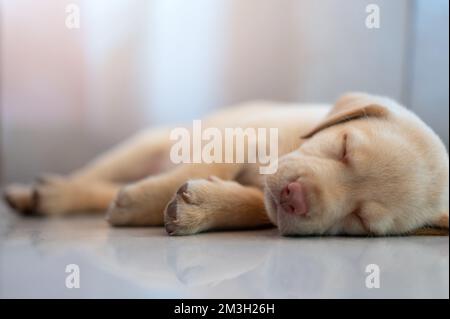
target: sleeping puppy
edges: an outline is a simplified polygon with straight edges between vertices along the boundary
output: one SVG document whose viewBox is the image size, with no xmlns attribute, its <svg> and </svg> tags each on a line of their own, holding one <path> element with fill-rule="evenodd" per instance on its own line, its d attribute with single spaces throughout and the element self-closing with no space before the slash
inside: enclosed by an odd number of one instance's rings
<svg viewBox="0 0 450 319">
<path fill-rule="evenodd" d="M 169 235 L 185 235 L 217 229 L 243 229 L 276 225 L 282 235 L 363 235 L 448 234 L 449 160 L 447 151 L 438 136 L 415 115 L 395 102 L 387 98 L 358 93 L 350 93 L 340 98 L 333 107 L 306 105 L 302 106 L 263 102 L 255 102 L 227 109 L 205 119 L 206 127 L 215 127 L 221 131 L 233 127 L 278 129 L 278 154 L 277 169 L 274 174 L 260 175 L 260 163 L 203 163 L 175 165 L 169 160 L 172 144 L 169 127 L 145 131 L 66 177 L 44 176 L 33 186 L 13 185 L 6 189 L 5 198 L 11 207 L 25 214 L 60 215 L 83 211 L 103 211 L 108 209 L 107 220 L 114 226 L 165 226 Z"/>
<path fill-rule="evenodd" d="M 266 179 L 265 197 L 268 214 L 283 234 L 371 234 L 382 235 L 407 233 L 426 225 L 448 227 L 448 156 L 439 138 L 421 121 L 414 115 L 391 100 L 361 95 L 345 96 L 318 126 L 304 136 L 305 140 L 298 149 L 280 159 L 278 173 Z"/>
</svg>

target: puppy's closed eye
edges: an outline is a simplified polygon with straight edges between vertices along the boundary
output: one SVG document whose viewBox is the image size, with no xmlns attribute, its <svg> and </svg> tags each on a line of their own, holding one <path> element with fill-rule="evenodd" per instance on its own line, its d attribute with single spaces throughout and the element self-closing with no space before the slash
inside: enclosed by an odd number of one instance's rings
<svg viewBox="0 0 450 319">
<path fill-rule="evenodd" d="M 342 138 L 342 147 L 340 157 L 340 161 L 344 163 L 345 164 L 349 164 L 349 160 L 348 145 L 348 135 L 349 134 L 345 133 Z"/>
</svg>

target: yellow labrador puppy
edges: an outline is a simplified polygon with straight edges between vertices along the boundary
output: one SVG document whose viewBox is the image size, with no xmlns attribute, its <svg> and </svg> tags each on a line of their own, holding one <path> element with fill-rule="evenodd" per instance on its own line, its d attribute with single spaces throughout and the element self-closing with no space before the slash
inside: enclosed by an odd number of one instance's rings
<svg viewBox="0 0 450 319">
<path fill-rule="evenodd" d="M 229 127 L 278 128 L 278 154 L 277 169 L 273 174 L 261 175 L 259 163 L 202 163 L 173 165 L 169 155 L 174 142 L 170 140 L 170 129 L 159 129 L 143 132 L 82 168 L 65 177 L 41 177 L 34 186 L 12 185 L 5 190 L 5 198 L 11 207 L 26 214 L 61 215 L 81 211 L 108 211 L 107 219 L 112 225 L 121 226 L 144 225 L 155 226 L 164 225 L 169 235 L 184 235 L 217 229 L 239 229 L 276 225 L 282 235 L 387 235 L 420 233 L 431 234 L 448 233 L 449 199 L 449 157 L 444 145 L 434 132 L 410 111 L 387 98 L 352 92 L 340 98 L 333 107 L 288 105 L 264 102 L 256 102 L 227 109 L 204 120 L 205 127 L 215 127 L 222 131 Z"/>
</svg>

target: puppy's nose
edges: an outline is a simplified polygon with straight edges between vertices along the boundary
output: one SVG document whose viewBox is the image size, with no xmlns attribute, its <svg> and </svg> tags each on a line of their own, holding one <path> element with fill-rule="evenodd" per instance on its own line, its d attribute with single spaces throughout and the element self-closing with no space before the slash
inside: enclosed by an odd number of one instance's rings
<svg viewBox="0 0 450 319">
<path fill-rule="evenodd" d="M 280 204 L 284 211 L 288 213 L 296 214 L 301 215 L 306 215 L 309 209 L 306 198 L 306 192 L 305 188 L 301 183 L 297 182 L 292 182 L 282 189 L 280 196 Z"/>
</svg>

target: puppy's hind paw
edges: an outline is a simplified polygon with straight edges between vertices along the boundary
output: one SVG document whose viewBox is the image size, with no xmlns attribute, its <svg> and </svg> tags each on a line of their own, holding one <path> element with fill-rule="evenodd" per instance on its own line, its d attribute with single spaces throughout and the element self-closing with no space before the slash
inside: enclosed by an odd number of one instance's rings
<svg viewBox="0 0 450 319">
<path fill-rule="evenodd" d="M 34 207 L 33 200 L 33 194 L 32 187 L 18 184 L 14 184 L 6 188 L 3 192 L 3 198 L 6 203 L 14 210 L 25 215 L 32 215 L 34 212 L 33 205 Z"/>
</svg>

